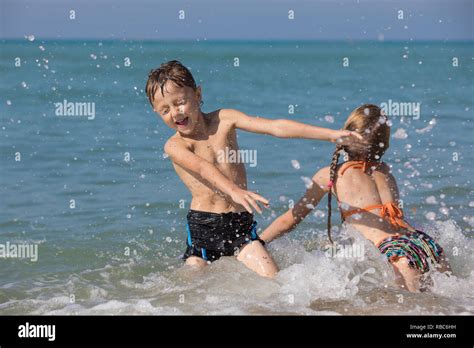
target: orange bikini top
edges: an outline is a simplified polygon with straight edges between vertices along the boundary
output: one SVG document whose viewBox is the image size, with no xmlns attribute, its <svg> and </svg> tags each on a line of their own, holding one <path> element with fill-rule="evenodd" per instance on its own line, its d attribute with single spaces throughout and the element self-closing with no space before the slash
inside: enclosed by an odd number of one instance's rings
<svg viewBox="0 0 474 348">
<path fill-rule="evenodd" d="M 349 216 L 360 213 L 365 212 L 369 212 L 375 209 L 379 209 L 380 217 L 387 219 L 392 225 L 398 228 L 404 228 L 413 229 L 410 225 L 403 220 L 403 211 L 393 202 L 387 202 L 389 203 L 373 205 L 362 208 L 358 208 L 353 210 L 345 211 L 341 210 L 341 214 L 343 220 Z M 350 161 L 346 167 L 341 170 L 340 175 L 342 176 L 347 169 L 351 168 L 358 169 L 362 169 L 365 173 L 368 168 L 379 165 L 379 162 L 351 161 Z"/>
<path fill-rule="evenodd" d="M 364 212 L 369 212 L 375 209 L 379 209 L 379 213 L 380 217 L 387 219 L 392 225 L 398 228 L 403 228 L 412 229 L 410 225 L 406 223 L 403 219 L 403 211 L 393 202 L 383 204 L 373 205 L 348 211 L 341 211 L 343 219 L 346 219 L 348 216 Z"/>
<path fill-rule="evenodd" d="M 341 170 L 340 175 L 342 176 L 346 170 L 352 167 L 352 168 L 357 169 L 362 169 L 364 173 L 365 172 L 370 168 L 375 166 L 376 167 L 380 165 L 380 162 L 359 161 L 358 161 L 348 161 L 343 164 L 344 168 Z"/>
</svg>

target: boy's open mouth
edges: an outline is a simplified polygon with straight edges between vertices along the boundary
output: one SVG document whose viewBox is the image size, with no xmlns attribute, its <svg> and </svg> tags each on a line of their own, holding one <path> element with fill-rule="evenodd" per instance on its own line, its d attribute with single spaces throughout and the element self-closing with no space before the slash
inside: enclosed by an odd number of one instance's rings
<svg viewBox="0 0 474 348">
<path fill-rule="evenodd" d="M 179 126 L 186 126 L 188 124 L 189 118 L 187 117 L 179 121 L 174 122 Z"/>
</svg>

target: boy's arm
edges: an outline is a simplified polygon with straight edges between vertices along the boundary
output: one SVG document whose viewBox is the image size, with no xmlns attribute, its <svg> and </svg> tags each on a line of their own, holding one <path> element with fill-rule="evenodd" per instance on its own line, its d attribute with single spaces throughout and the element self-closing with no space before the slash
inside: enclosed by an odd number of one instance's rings
<svg viewBox="0 0 474 348">
<path fill-rule="evenodd" d="M 244 113 L 237 110 L 230 109 L 225 111 L 230 114 L 229 116 L 234 122 L 236 128 L 251 132 L 270 135 L 281 138 L 300 138 L 324 140 L 332 142 L 338 141 L 341 145 L 350 145 L 355 142 L 358 143 L 363 141 L 362 136 L 355 132 L 344 130 L 334 130 L 326 128 L 318 127 L 286 119 L 275 119 L 277 120 L 249 116 Z"/>
<path fill-rule="evenodd" d="M 269 242 L 292 230 L 297 225 L 317 206 L 320 201 L 329 190 L 327 186 L 329 179 L 329 167 L 325 167 L 316 173 L 312 179 L 312 186 L 308 188 L 304 196 L 296 203 L 294 207 L 273 221 L 272 224 L 267 227 L 259 237 L 266 242 Z"/>
<path fill-rule="evenodd" d="M 253 192 L 241 189 L 223 174 L 211 163 L 198 156 L 188 149 L 181 141 L 170 139 L 166 143 L 164 148 L 165 152 L 171 159 L 174 163 L 200 176 L 216 188 L 225 194 L 229 195 L 234 202 L 243 206 L 250 213 L 252 213 L 252 207 L 260 213 L 263 213 L 256 201 L 263 203 L 266 207 L 269 202 L 263 197 Z"/>
</svg>

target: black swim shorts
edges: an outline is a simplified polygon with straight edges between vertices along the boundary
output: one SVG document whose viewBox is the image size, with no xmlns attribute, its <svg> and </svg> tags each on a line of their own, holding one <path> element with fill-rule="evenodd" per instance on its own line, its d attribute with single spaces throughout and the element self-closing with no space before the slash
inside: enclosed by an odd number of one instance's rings
<svg viewBox="0 0 474 348">
<path fill-rule="evenodd" d="M 258 236 L 256 232 L 256 223 L 253 219 L 253 215 L 247 212 L 236 213 L 232 212 L 226 213 L 215 213 L 190 210 L 187 215 L 187 248 L 183 257 L 184 260 L 191 256 L 196 256 L 208 261 L 215 261 L 222 256 L 231 256 L 236 255 L 242 246 L 254 240 L 259 240 L 263 245 L 264 243 Z"/>
</svg>

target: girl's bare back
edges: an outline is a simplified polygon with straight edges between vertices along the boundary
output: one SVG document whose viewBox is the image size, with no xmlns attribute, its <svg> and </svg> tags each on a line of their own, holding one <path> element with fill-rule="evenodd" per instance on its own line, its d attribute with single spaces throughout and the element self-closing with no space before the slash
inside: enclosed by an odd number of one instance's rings
<svg viewBox="0 0 474 348">
<path fill-rule="evenodd" d="M 350 215 L 345 218 L 346 222 L 351 224 L 367 238 L 377 245 L 384 239 L 400 232 L 400 229 L 395 226 L 385 219 L 380 216 L 380 208 L 361 210 L 368 207 L 386 205 L 392 203 L 399 208 L 400 206 L 398 189 L 395 178 L 390 172 L 390 167 L 384 162 L 369 164 L 364 165 L 354 161 L 349 161 L 338 166 L 336 170 L 336 179 L 334 183 L 334 192 L 337 198 L 341 212 Z"/>
</svg>

